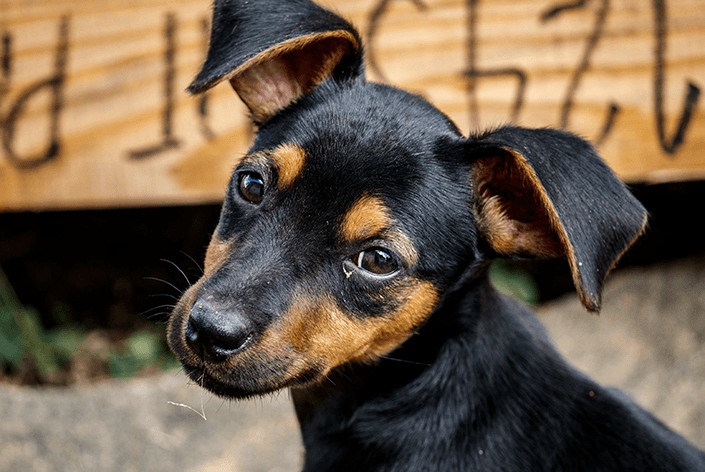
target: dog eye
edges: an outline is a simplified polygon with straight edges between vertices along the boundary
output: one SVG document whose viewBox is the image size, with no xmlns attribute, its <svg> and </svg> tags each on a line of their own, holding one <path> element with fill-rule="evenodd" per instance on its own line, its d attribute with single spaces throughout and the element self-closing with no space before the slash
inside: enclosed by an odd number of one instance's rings
<svg viewBox="0 0 705 472">
<path fill-rule="evenodd" d="M 241 175 L 239 183 L 239 193 L 242 198 L 252 203 L 257 204 L 262 200 L 264 193 L 264 181 L 261 175 L 254 172 L 249 172 Z"/>
<path fill-rule="evenodd" d="M 372 248 L 360 252 L 357 256 L 356 264 L 360 268 L 373 274 L 380 275 L 390 275 L 398 269 L 398 264 L 395 258 L 388 252 L 381 248 Z"/>
</svg>

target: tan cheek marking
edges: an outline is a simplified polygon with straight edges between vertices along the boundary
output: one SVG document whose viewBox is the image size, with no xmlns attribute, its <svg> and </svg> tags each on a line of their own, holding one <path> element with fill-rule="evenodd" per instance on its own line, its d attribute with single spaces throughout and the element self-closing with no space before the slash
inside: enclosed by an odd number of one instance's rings
<svg viewBox="0 0 705 472">
<path fill-rule="evenodd" d="M 340 229 L 341 235 L 344 240 L 348 242 L 360 241 L 369 238 L 383 230 L 389 226 L 391 222 L 388 209 L 380 199 L 372 196 L 364 195 L 354 203 L 350 210 L 344 215 Z"/>
<path fill-rule="evenodd" d="M 431 313 L 438 302 L 438 290 L 432 283 L 421 281 L 417 282 L 403 289 L 396 296 L 404 300 L 401 306 L 386 319 L 380 320 L 374 341 L 370 347 L 370 353 L 374 356 L 384 355 L 393 350 L 409 338 L 420 325 Z"/>
<path fill-rule="evenodd" d="M 204 264 L 204 277 L 208 277 L 218 270 L 226 260 L 230 252 L 230 245 L 223 241 L 216 235 L 214 233 L 207 249 Z"/>
<path fill-rule="evenodd" d="M 324 374 L 333 368 L 347 362 L 368 360 L 389 353 L 411 336 L 416 328 L 428 317 L 437 303 L 438 297 L 436 288 L 431 283 L 419 281 L 412 285 L 402 288 L 394 295 L 403 299 L 402 307 L 387 316 L 359 320 L 343 312 L 331 297 L 300 297 L 292 303 L 293 308 L 286 313 L 281 324 L 276 328 L 275 343 L 286 343 L 309 359 L 319 361 Z"/>
<path fill-rule="evenodd" d="M 305 151 L 301 148 L 292 144 L 283 144 L 272 151 L 272 160 L 277 170 L 278 175 L 277 186 L 280 190 L 284 190 L 290 187 L 294 181 L 300 174 L 304 166 L 305 160 Z"/>
</svg>

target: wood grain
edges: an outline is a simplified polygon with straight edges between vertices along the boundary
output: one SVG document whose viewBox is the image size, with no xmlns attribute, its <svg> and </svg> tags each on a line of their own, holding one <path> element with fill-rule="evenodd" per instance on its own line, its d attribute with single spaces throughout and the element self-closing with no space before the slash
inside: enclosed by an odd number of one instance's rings
<svg viewBox="0 0 705 472">
<path fill-rule="evenodd" d="M 244 108 L 226 83 L 208 93 L 204 115 L 201 100 L 184 92 L 204 57 L 210 1 L 158 0 L 84 2 L 77 0 L 4 0 L 0 5 L 0 33 L 3 37 L 0 66 L 0 211 L 111 207 L 219 202 L 234 163 L 247 149 L 252 136 Z M 530 126 L 562 126 L 592 140 L 619 175 L 630 182 L 656 182 L 705 178 L 705 98 L 691 94 L 690 117 L 679 142 L 673 143 L 689 87 L 693 93 L 705 87 L 705 3 L 700 0 L 586 0 L 573 9 L 554 9 L 554 16 L 541 20 L 559 2 L 532 0 L 326 0 L 322 2 L 353 21 L 368 42 L 368 74 L 371 79 L 397 85 L 423 95 L 451 117 L 467 133 L 509 122 Z M 61 87 L 41 83 L 61 75 Z M 52 141 L 56 146 L 54 155 L 47 159 Z M 659 138 L 659 119 L 663 124 L 663 138 Z M 135 158 L 149 148 L 156 152 Z M 611 126 L 605 131 L 611 109 Z"/>
</svg>

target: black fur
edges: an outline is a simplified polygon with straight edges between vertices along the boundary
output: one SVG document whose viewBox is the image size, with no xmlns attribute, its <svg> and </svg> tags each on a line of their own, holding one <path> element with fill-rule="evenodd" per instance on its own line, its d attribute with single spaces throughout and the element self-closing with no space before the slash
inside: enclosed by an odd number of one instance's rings
<svg viewBox="0 0 705 472">
<path fill-rule="evenodd" d="M 327 75 L 275 110 L 261 111 L 255 143 L 233 174 L 203 278 L 186 293 L 172 315 L 168 341 L 194 381 L 225 398 L 243 398 L 290 386 L 306 449 L 304 471 L 654 471 L 705 470 L 705 455 L 617 390 L 602 387 L 567 364 L 553 346 L 543 327 L 527 307 L 494 291 L 486 271 L 491 258 L 566 254 L 585 307 L 594 312 L 600 308 L 600 293 L 608 272 L 645 226 L 646 212 L 587 143 L 563 131 L 504 127 L 465 139 L 447 117 L 421 98 L 395 88 L 365 81 L 360 36 L 346 21 L 306 0 L 216 0 L 210 50 L 205 66 L 190 88 L 199 92 L 228 77 L 240 94 L 242 73 L 230 74 L 248 61 L 256 67 L 269 63 L 254 75 L 268 81 L 271 62 L 284 71 L 290 58 L 273 55 L 270 49 L 286 41 L 342 30 L 350 42 Z M 323 326 L 315 305 L 327 300 L 348 320 L 349 331 L 364 331 L 370 322 L 393 322 L 417 298 L 417 287 L 430 287 L 438 299 L 395 349 L 332 366 L 273 338 L 298 308 L 312 305 L 305 332 L 297 331 L 296 341 L 304 345 Z M 345 215 L 366 195 L 381 201 L 394 229 L 412 241 L 415 255 L 403 258 L 393 232 L 380 231 L 361 241 L 344 238 Z M 305 162 L 290 187 L 277 186 L 282 176 L 267 156 L 285 143 L 305 152 Z M 354 264 L 356 254 L 371 248 L 387 250 L 399 266 L 390 276 L 374 277 Z M 242 178 L 253 175 L 262 179 L 262 201 L 250 202 L 241 193 Z M 250 98 L 246 102 L 253 110 L 261 105 Z M 499 201 L 501 212 L 487 210 Z"/>
<path fill-rule="evenodd" d="M 331 377 L 335 385 L 326 382 L 306 391 L 292 390 L 306 448 L 306 471 L 545 471 L 671 471 L 704 470 L 705 456 L 618 390 L 602 387 L 567 364 L 554 349 L 542 325 L 527 308 L 514 300 L 497 296 L 483 278 L 470 284 L 468 293 L 452 295 L 417 335 L 392 356 L 413 362 L 431 363 L 431 367 L 386 360 L 375 366 L 351 366 Z"/>
</svg>

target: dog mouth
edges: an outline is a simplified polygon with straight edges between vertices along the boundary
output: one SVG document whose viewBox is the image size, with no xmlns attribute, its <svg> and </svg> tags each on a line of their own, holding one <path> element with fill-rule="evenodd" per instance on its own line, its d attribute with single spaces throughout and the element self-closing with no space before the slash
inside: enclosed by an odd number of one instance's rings
<svg viewBox="0 0 705 472">
<path fill-rule="evenodd" d="M 284 388 L 306 384 L 319 378 L 317 370 L 310 368 L 301 370 L 294 375 L 281 373 L 276 375 L 272 372 L 253 372 L 247 368 L 236 369 L 225 375 L 210 368 L 206 365 L 196 367 L 182 361 L 183 370 L 192 381 L 201 387 L 219 397 L 229 399 L 245 399 L 269 394 Z M 270 365 L 269 369 L 276 370 Z M 255 367 L 254 370 L 262 370 Z"/>
<path fill-rule="evenodd" d="M 177 354 L 184 371 L 192 382 L 219 397 L 234 400 L 266 395 L 285 388 L 303 385 L 319 380 L 323 375 L 323 369 L 301 356 L 282 353 L 276 356 L 268 356 L 255 348 L 250 352 L 242 352 L 241 357 L 221 363 L 214 363 L 195 353 L 185 353 Z"/>
<path fill-rule="evenodd" d="M 204 389 L 219 397 L 229 399 L 244 399 L 269 393 L 272 391 L 262 386 L 255 388 L 255 385 L 242 386 L 235 383 L 230 379 L 214 374 L 208 370 L 207 366 L 195 367 L 182 362 L 184 371 L 190 379 Z"/>
<path fill-rule="evenodd" d="M 191 381 L 217 396 L 228 399 L 241 399 L 265 395 L 284 388 L 301 385 L 320 379 L 328 370 L 326 364 L 295 348 L 279 335 L 276 328 L 251 333 L 238 349 L 231 350 L 230 355 L 214 356 L 212 350 L 188 339 L 188 327 L 190 309 L 194 304 L 196 298 L 192 293 L 188 293 L 172 313 L 168 328 L 167 339 L 169 346 L 181 363 L 184 371 Z"/>
</svg>

